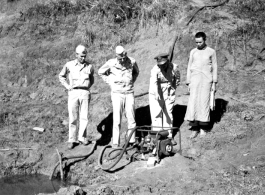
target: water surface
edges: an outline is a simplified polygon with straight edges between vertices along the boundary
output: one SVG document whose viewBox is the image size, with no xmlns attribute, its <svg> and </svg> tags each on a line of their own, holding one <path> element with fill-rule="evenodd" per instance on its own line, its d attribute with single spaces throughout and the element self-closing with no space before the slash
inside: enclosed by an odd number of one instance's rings
<svg viewBox="0 0 265 195">
<path fill-rule="evenodd" d="M 0 179 L 0 195 L 35 195 L 39 193 L 53 193 L 57 192 L 60 188 L 60 187 L 64 187 L 66 184 L 58 180 L 54 180 L 50 181 L 48 176 L 38 174 L 36 175 L 17 176 L 7 177 Z"/>
</svg>

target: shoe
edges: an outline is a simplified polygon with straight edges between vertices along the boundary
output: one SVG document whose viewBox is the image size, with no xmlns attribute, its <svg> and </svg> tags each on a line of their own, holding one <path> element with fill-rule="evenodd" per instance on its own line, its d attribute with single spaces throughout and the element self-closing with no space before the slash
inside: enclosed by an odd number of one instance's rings
<svg viewBox="0 0 265 195">
<path fill-rule="evenodd" d="M 198 136 L 199 132 L 197 131 L 193 131 L 190 136 L 189 138 L 192 139 L 196 138 Z"/>
<path fill-rule="evenodd" d="M 74 142 L 70 142 L 67 147 L 69 150 L 73 149 L 75 145 L 74 146 Z"/>
<path fill-rule="evenodd" d="M 207 133 L 205 133 L 207 132 L 202 129 L 200 129 L 200 137 L 205 137 Z"/>
<path fill-rule="evenodd" d="M 86 140 L 82 141 L 79 141 L 79 143 L 86 146 L 87 145 L 89 145 L 90 141 Z"/>
</svg>

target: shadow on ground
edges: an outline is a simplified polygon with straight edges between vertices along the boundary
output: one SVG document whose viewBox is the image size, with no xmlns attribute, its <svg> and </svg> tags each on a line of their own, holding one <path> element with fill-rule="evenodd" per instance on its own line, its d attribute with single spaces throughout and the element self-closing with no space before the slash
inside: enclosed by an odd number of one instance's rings
<svg viewBox="0 0 265 195">
<path fill-rule="evenodd" d="M 97 127 L 98 132 L 102 135 L 100 139 L 99 141 L 98 139 L 98 145 L 105 145 L 110 143 L 111 141 L 112 136 L 113 120 L 113 113 L 110 113 L 107 117 L 100 122 Z M 220 122 L 223 115 L 226 111 L 226 106 L 227 108 L 228 101 L 221 99 L 216 99 L 215 110 L 211 111 L 210 115 L 211 119 L 209 127 L 208 126 L 209 131 L 213 128 L 214 124 Z M 151 121 L 150 110 L 149 105 L 148 105 L 136 109 L 136 122 L 137 126 L 142 126 L 146 125 L 149 126 L 151 125 Z M 178 105 L 178 104 L 174 106 L 172 114 L 173 114 L 173 127 L 180 127 L 184 121 L 184 119 L 187 107 L 186 105 Z M 178 129 L 177 129 L 172 133 L 174 137 L 177 133 Z"/>
</svg>

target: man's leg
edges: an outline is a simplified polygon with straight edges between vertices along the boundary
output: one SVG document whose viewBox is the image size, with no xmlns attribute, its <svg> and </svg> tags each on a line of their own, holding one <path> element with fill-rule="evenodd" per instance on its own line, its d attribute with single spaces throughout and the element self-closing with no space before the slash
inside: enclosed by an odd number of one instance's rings
<svg viewBox="0 0 265 195">
<path fill-rule="evenodd" d="M 149 103 L 151 118 L 152 122 L 152 126 L 155 126 L 152 129 L 152 130 L 157 131 L 161 130 L 162 124 L 163 126 L 162 121 L 162 111 L 161 107 L 158 102 L 158 100 L 156 100 L 154 95 L 150 94 L 149 95 Z"/>
<path fill-rule="evenodd" d="M 90 99 L 90 97 L 86 98 L 88 99 L 80 99 L 80 104 L 79 121 L 79 127 L 78 140 L 84 143 L 85 144 L 87 144 L 87 138 L 86 140 L 87 135 L 86 128 L 87 130 L 88 122 L 88 114 Z"/>
<path fill-rule="evenodd" d="M 192 139 L 198 136 L 200 130 L 199 121 L 190 121 L 189 124 L 191 126 L 190 130 L 192 130 L 192 132 L 190 136 L 190 139 Z"/>
<path fill-rule="evenodd" d="M 127 116 L 128 129 L 132 129 L 132 128 L 136 127 L 135 116 L 135 104 L 134 106 L 135 102 L 134 95 L 132 92 L 131 94 L 127 94 L 126 97 L 125 102 L 126 118 Z M 135 132 L 134 132 L 129 142 L 132 143 L 136 142 L 135 141 Z M 128 130 L 128 132 L 127 136 L 129 136 L 131 132 L 131 130 Z"/>
<path fill-rule="evenodd" d="M 69 142 L 75 142 L 78 140 L 76 140 L 77 122 L 77 117 L 79 109 L 79 101 L 77 96 L 69 95 L 68 99 L 68 103 L 69 121 Z"/>
<path fill-rule="evenodd" d="M 165 103 L 163 107 L 163 127 L 170 127 L 170 129 L 173 125 L 173 117 L 172 113 L 173 111 L 174 101 L 170 101 L 170 99 L 167 99 L 166 101 L 165 99 Z M 172 138 L 172 129 L 171 129 L 168 131 L 169 133 L 168 137 L 171 138 Z"/>
<path fill-rule="evenodd" d="M 113 141 L 112 139 L 113 145 L 119 145 L 121 122 L 122 115 L 124 104 L 124 95 L 122 94 L 116 93 L 112 93 L 111 95 L 113 107 Z"/>
</svg>

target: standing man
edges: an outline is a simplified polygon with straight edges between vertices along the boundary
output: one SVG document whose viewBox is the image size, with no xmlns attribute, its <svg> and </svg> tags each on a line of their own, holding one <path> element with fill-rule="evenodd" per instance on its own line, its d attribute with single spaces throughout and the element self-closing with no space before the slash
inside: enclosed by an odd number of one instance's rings
<svg viewBox="0 0 265 195">
<path fill-rule="evenodd" d="M 168 60 L 168 55 L 166 52 L 165 54 L 161 54 L 155 57 L 157 63 L 151 71 L 151 74 L 149 90 L 149 103 L 153 130 L 160 130 L 164 127 L 173 127 L 173 117 L 172 113 L 175 100 L 175 91 L 180 81 L 180 74 L 177 65 L 172 63 Z M 173 144 L 177 144 L 172 137 L 172 130 L 169 130 L 168 138 L 171 138 Z"/>
<path fill-rule="evenodd" d="M 94 68 L 90 63 L 85 60 L 86 59 L 87 51 L 86 47 L 82 45 L 78 45 L 76 48 L 76 59 L 66 63 L 61 71 L 59 75 L 59 79 L 62 84 L 68 91 L 68 101 L 69 123 L 69 142 L 68 149 L 72 149 L 77 141 L 84 145 L 90 144 L 86 137 L 87 135 L 86 129 L 88 124 L 88 112 L 91 95 L 90 97 L 90 88 L 94 82 Z M 78 141 L 77 138 L 77 123 L 79 122 Z M 69 78 L 69 83 L 67 83 L 67 75 Z M 79 115 L 79 120 L 77 119 Z"/>
<path fill-rule="evenodd" d="M 110 85 L 111 89 L 111 96 L 113 107 L 113 148 L 118 147 L 120 142 L 120 133 L 122 114 L 125 109 L 128 125 L 128 129 L 136 128 L 135 115 L 135 110 L 134 106 L 135 102 L 134 97 L 134 84 L 139 74 L 139 70 L 136 61 L 132 58 L 127 56 L 127 52 L 125 50 L 122 46 L 116 46 L 116 58 L 108 60 L 99 70 L 98 73 L 106 83 Z M 135 134 L 133 134 L 129 142 L 134 144 L 135 140 Z M 132 132 L 129 130 L 128 135 Z"/>
<path fill-rule="evenodd" d="M 215 50 L 211 48 L 206 45 L 206 34 L 203 32 L 198 32 L 195 36 L 195 40 L 198 48 L 191 49 L 187 71 L 187 83 L 190 94 L 189 100 L 188 102 L 187 111 L 185 116 L 185 120 L 189 121 L 189 125 L 191 126 L 192 133 L 190 137 L 191 139 L 196 137 L 200 133 L 201 138 L 206 135 L 205 130 L 209 124 L 210 120 L 210 95 L 211 91 L 215 92 L 216 88 L 217 78 L 217 65 L 216 54 Z"/>
</svg>

